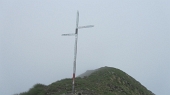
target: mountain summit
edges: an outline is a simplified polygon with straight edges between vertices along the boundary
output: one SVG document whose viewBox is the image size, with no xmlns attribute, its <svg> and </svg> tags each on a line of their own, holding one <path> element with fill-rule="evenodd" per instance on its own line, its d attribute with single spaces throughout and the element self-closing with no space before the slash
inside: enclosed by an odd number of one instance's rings
<svg viewBox="0 0 170 95">
<path fill-rule="evenodd" d="M 146 88 L 133 78 L 124 72 L 118 69 L 110 67 L 101 67 L 101 68 L 94 70 L 89 70 L 82 74 L 77 77 L 75 81 L 75 89 L 76 95 L 154 95 L 153 93 Z M 47 86 L 42 84 L 37 84 L 35 85 L 27 92 L 20 93 L 19 95 L 70 95 L 72 88 L 72 79 L 63 79 L 59 81 L 57 81 Z"/>
</svg>

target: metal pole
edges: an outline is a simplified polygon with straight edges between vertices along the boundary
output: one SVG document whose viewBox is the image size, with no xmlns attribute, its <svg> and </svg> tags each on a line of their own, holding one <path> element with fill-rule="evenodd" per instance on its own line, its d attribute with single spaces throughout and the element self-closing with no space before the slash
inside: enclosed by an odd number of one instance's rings
<svg viewBox="0 0 170 95">
<path fill-rule="evenodd" d="M 74 95 L 75 91 L 75 80 L 76 68 L 76 64 L 77 52 L 77 48 L 78 34 L 78 29 L 76 27 L 77 34 L 75 34 L 75 44 L 74 53 L 74 57 L 73 70 L 73 77 L 72 88 L 72 92 Z"/>
</svg>

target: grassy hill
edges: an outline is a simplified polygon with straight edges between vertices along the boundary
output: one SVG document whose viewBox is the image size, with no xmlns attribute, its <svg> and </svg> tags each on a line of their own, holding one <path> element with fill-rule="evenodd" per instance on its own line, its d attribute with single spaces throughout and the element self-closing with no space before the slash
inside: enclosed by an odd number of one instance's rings
<svg viewBox="0 0 170 95">
<path fill-rule="evenodd" d="M 75 81 L 75 88 L 77 93 L 82 93 L 78 95 L 154 95 L 153 93 L 143 86 L 137 81 L 133 78 L 124 72 L 118 69 L 110 67 L 104 67 L 97 69 L 92 71 L 95 71 L 90 74 L 88 72 L 88 76 L 85 76 L 85 73 L 84 76 L 85 77 L 77 77 Z M 72 89 L 72 79 L 63 79 L 59 81 L 57 81 L 47 86 L 42 84 L 37 84 L 35 85 L 27 92 L 20 93 L 19 95 L 67 95 L 67 93 L 70 93 Z"/>
</svg>

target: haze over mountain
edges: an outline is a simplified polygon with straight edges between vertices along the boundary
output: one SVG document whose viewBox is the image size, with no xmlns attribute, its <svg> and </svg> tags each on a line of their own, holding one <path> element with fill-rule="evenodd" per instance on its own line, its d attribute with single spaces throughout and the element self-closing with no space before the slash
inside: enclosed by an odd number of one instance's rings
<svg viewBox="0 0 170 95">
<path fill-rule="evenodd" d="M 93 70 L 105 66 L 119 68 L 134 78 L 147 88 L 152 91 L 157 95 L 169 95 L 170 91 L 170 73 L 170 31 L 170 0 L 0 0 L 0 85 L 0 95 L 10 95 L 24 91 L 28 91 L 34 84 L 39 83 L 46 85 L 48 85 L 58 80 L 72 77 L 74 49 L 74 37 L 64 37 L 60 34 L 69 33 L 74 33 L 76 25 L 76 12 L 79 11 L 80 18 L 79 23 L 80 26 L 89 25 L 94 25 L 94 28 L 79 30 L 76 75 L 80 75 L 87 70 Z"/>
</svg>

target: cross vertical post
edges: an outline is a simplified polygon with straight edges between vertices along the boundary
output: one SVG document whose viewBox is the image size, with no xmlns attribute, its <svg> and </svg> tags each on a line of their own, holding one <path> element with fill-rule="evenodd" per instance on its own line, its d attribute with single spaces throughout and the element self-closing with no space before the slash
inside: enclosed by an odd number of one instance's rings
<svg viewBox="0 0 170 95">
<path fill-rule="evenodd" d="M 79 13 L 77 10 L 77 14 L 76 25 L 75 33 L 69 34 L 62 34 L 62 36 L 75 36 L 75 40 L 74 53 L 74 58 L 73 67 L 73 71 L 72 84 L 72 92 L 74 95 L 75 91 L 75 80 L 76 68 L 76 64 L 77 52 L 77 48 L 78 34 L 78 29 L 86 28 L 95 27 L 93 25 L 81 26 L 80 27 L 78 26 L 79 22 Z"/>
</svg>

